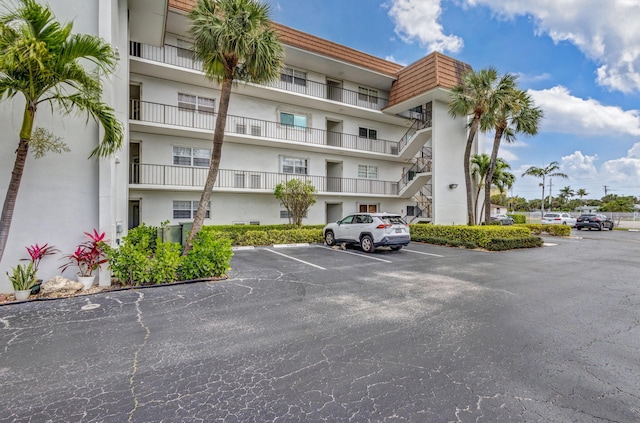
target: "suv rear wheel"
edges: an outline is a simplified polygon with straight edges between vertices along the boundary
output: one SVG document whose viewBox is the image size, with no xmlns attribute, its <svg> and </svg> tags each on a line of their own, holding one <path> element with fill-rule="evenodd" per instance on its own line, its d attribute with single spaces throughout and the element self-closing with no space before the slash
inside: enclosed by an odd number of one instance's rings
<svg viewBox="0 0 640 423">
<path fill-rule="evenodd" d="M 364 235 L 361 239 L 360 241 L 361 247 L 365 252 L 370 253 L 374 252 L 375 251 L 375 247 L 372 238 L 368 235 Z"/>
</svg>

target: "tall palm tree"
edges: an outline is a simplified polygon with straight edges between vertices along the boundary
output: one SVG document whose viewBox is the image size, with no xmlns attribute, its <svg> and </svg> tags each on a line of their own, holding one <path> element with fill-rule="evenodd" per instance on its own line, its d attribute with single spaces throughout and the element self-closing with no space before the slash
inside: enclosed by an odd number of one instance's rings
<svg viewBox="0 0 640 423">
<path fill-rule="evenodd" d="M 194 219 L 193 227 L 186 242 L 184 253 L 189 251 L 192 241 L 203 225 L 207 206 L 210 200 L 219 169 L 227 114 L 233 82 L 238 80 L 263 84 L 278 78 L 282 67 L 284 52 L 276 34 L 271 25 L 269 16 L 270 12 L 269 6 L 256 0 L 200 0 L 189 14 L 191 21 L 190 34 L 194 37 L 195 56 L 202 61 L 205 73 L 208 78 L 221 84 L 220 104 L 216 120 L 213 138 L 213 146 L 208 175 Z"/>
<path fill-rule="evenodd" d="M 516 179 L 515 175 L 507 170 L 511 168 L 507 162 L 500 158 L 498 158 L 496 167 L 493 176 L 493 180 L 492 184 L 496 186 L 499 189 L 500 193 L 505 194 L 508 190 L 512 188 L 514 183 Z"/>
<path fill-rule="evenodd" d="M 541 211 L 544 215 L 544 199 L 545 181 L 546 177 L 554 177 L 569 178 L 566 174 L 558 171 L 560 167 L 557 161 L 553 161 L 544 168 L 540 168 L 533 166 L 526 170 L 522 175 L 523 177 L 527 175 L 537 177 L 543 179 L 541 184 L 542 190 Z"/>
<path fill-rule="evenodd" d="M 575 193 L 576 196 L 580 197 L 581 202 L 582 201 L 584 196 L 586 196 L 590 194 L 583 188 L 579 188 Z"/>
<path fill-rule="evenodd" d="M 480 197 L 479 193 L 484 185 L 484 182 L 487 177 L 490 164 L 490 157 L 485 153 L 478 155 L 474 155 L 471 160 L 473 168 L 472 176 L 479 179 L 475 201 L 475 208 L 477 211 Z M 498 158 L 496 167 L 492 179 L 493 179 L 491 185 L 497 186 L 501 193 L 505 193 L 507 189 L 511 188 L 515 180 L 515 175 L 507 171 L 511 167 L 503 158 Z M 486 206 L 490 203 L 490 198 L 488 203 L 485 198 L 480 207 L 479 216 L 483 215 L 484 210 L 491 208 Z"/>
<path fill-rule="evenodd" d="M 539 108 L 533 106 L 533 101 L 529 95 L 522 90 L 516 88 L 515 84 L 516 80 L 515 76 L 507 74 L 504 77 L 505 83 L 505 87 L 508 87 L 508 94 L 504 96 L 504 100 L 498 104 L 499 109 L 495 111 L 495 132 L 489 170 L 485 182 L 485 203 L 490 202 L 490 187 L 493 180 L 493 175 L 496 169 L 499 149 L 502 138 L 509 143 L 515 142 L 517 133 L 532 136 L 537 134 L 539 124 L 543 116 L 543 111 Z M 489 225 L 490 219 L 488 212 L 485 216 L 485 223 Z"/>
<path fill-rule="evenodd" d="M 480 192 L 484 184 L 485 179 L 489 170 L 490 164 L 490 157 L 485 153 L 474 155 L 471 159 L 472 178 L 477 181 L 477 189 L 474 206 L 474 210 L 478 210 L 478 203 L 480 196 Z M 482 207 L 484 208 L 484 203 Z"/>
<path fill-rule="evenodd" d="M 0 218 L 0 261 L 5 250 L 17 197 L 32 137 L 37 109 L 43 102 L 55 107 L 65 116 L 79 111 L 84 113 L 104 128 L 104 137 L 90 156 L 104 157 L 112 154 L 121 147 L 123 136 L 123 126 L 115 117 L 113 109 L 101 101 L 102 92 L 101 75 L 111 73 L 115 66 L 115 53 L 109 44 L 92 35 L 72 34 L 72 23 L 59 24 L 48 6 L 43 6 L 35 0 L 20 0 L 17 9 L 0 17 L 0 100 L 14 99 L 19 93 L 26 99 L 14 166 Z M 87 62 L 95 66 L 91 72 L 83 67 Z"/>
<path fill-rule="evenodd" d="M 478 131 L 486 131 L 495 127 L 495 111 L 500 109 L 500 105 L 505 101 L 505 97 L 512 85 L 509 77 L 499 77 L 497 72 L 493 67 L 476 72 L 470 71 L 463 75 L 461 84 L 453 88 L 449 105 L 449 114 L 453 117 L 473 115 L 469 127 L 469 131 L 463 159 L 467 201 L 467 216 L 468 225 L 475 225 L 475 211 L 473 207 L 473 197 L 470 164 L 472 146 Z"/>
<path fill-rule="evenodd" d="M 561 196 L 563 200 L 563 202 L 566 202 L 566 200 L 574 196 L 575 196 L 575 192 L 572 190 L 570 186 L 565 186 L 565 187 L 559 190 Z"/>
</svg>

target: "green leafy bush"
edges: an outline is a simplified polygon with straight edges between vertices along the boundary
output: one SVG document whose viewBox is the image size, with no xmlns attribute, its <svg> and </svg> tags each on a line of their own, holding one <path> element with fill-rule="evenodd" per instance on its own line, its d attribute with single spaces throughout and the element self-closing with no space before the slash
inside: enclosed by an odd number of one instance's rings
<svg viewBox="0 0 640 423">
<path fill-rule="evenodd" d="M 301 243 L 305 242 L 312 243 L 323 241 L 322 230 L 325 225 L 308 225 L 301 228 L 290 225 L 223 225 L 219 226 L 208 226 L 203 228 L 203 232 L 212 233 L 218 239 L 228 239 L 234 246 L 259 245 L 266 245 L 286 243 Z"/>
<path fill-rule="evenodd" d="M 177 271 L 182 260 L 182 246 L 178 243 L 163 242 L 158 238 L 157 228 L 143 225 L 131 230 L 123 239 L 123 244 L 116 248 L 107 247 L 105 253 L 107 257 L 112 274 L 121 284 L 135 286 L 173 282 L 177 280 Z"/>
<path fill-rule="evenodd" d="M 411 236 L 412 240 L 419 241 L 423 239 L 443 239 L 447 241 L 447 245 L 457 246 L 466 245 L 472 245 L 484 248 L 492 239 L 513 239 L 530 237 L 531 233 L 527 226 L 506 226 L 500 225 L 496 226 L 492 225 L 484 226 L 471 226 L 423 225 L 411 225 Z"/>
<path fill-rule="evenodd" d="M 187 256 L 183 257 L 182 262 L 178 270 L 180 277 L 184 280 L 189 280 L 224 276 L 229 268 L 233 253 L 231 247 L 231 243 L 230 239 L 217 237 L 216 234 L 209 231 L 200 231 L 194 240 L 192 247 Z"/>
<path fill-rule="evenodd" d="M 130 285 L 144 285 L 151 282 L 150 261 L 153 254 L 149 245 L 149 233 L 134 234 L 133 241 L 129 241 L 129 234 L 123 238 L 124 243 L 117 248 L 107 246 L 105 251 L 112 274 L 121 284 Z"/>
<path fill-rule="evenodd" d="M 484 247 L 485 248 L 492 251 L 502 251 L 521 248 L 530 248 L 541 247 L 543 244 L 543 240 L 536 236 L 530 236 L 525 238 L 507 239 L 501 239 L 499 238 L 493 239 L 487 243 Z"/>
<path fill-rule="evenodd" d="M 149 249 L 154 253 L 156 249 L 156 243 L 158 236 L 159 227 L 149 226 L 143 223 L 141 225 L 135 228 L 129 230 L 127 234 L 124 238 L 128 243 L 138 244 L 142 242 L 146 242 Z"/>
<path fill-rule="evenodd" d="M 523 226 L 528 227 L 533 235 L 539 235 L 543 233 L 546 233 L 552 236 L 570 236 L 571 232 L 571 227 L 567 225 L 560 225 L 538 224 L 527 224 Z"/>
<path fill-rule="evenodd" d="M 151 273 L 151 281 L 157 284 L 177 281 L 178 277 L 178 270 L 182 261 L 182 246 L 177 243 L 163 242 L 158 240 L 155 254 L 150 262 L 149 269 Z"/>
<path fill-rule="evenodd" d="M 515 224 L 526 224 L 526 216 L 522 214 L 508 214 L 507 216 L 511 217 L 514 221 Z"/>
</svg>

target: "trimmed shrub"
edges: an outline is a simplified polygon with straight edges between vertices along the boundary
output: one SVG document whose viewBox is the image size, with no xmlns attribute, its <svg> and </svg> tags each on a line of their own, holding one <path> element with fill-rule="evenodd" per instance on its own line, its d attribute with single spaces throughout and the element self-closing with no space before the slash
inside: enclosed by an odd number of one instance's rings
<svg viewBox="0 0 640 423">
<path fill-rule="evenodd" d="M 149 268 L 151 275 L 151 281 L 156 284 L 173 282 L 177 280 L 178 276 L 178 269 L 182 261 L 182 246 L 178 243 L 163 242 L 158 239 L 156 250 L 152 260 L 150 260 Z"/>
<path fill-rule="evenodd" d="M 528 227 L 533 235 L 539 235 L 543 233 L 546 233 L 552 236 L 570 236 L 571 232 L 571 227 L 567 225 L 560 225 L 538 224 L 527 224 L 522 226 Z"/>
<path fill-rule="evenodd" d="M 128 240 L 129 235 L 124 237 L 124 243 L 117 248 L 106 247 L 105 252 L 113 277 L 117 278 L 120 283 L 126 285 L 144 285 L 151 282 L 150 261 L 153 254 L 149 246 L 149 233 L 143 233 L 137 234 L 134 233 L 133 241 Z"/>
<path fill-rule="evenodd" d="M 541 247 L 543 244 L 543 240 L 536 236 L 529 236 L 525 238 L 505 239 L 497 238 L 491 240 L 483 247 L 491 251 L 502 251 L 514 249 L 524 248 L 528 248 Z"/>
<path fill-rule="evenodd" d="M 508 214 L 507 216 L 511 217 L 514 221 L 515 224 L 526 224 L 526 216 L 522 214 Z"/>
<path fill-rule="evenodd" d="M 422 225 L 411 225 L 411 234 L 412 240 L 419 241 L 426 238 L 437 239 L 443 239 L 447 241 L 447 245 L 472 245 L 484 248 L 492 239 L 513 239 L 530 237 L 531 233 L 526 226 L 505 226 L 501 225 L 497 226 L 490 225 L 486 226 L 470 226 Z"/>
<path fill-rule="evenodd" d="M 197 235 L 193 242 L 192 248 L 186 256 L 182 258 L 178 273 L 183 280 L 189 280 L 224 276 L 229 268 L 233 252 L 231 248 L 231 240 L 218 237 L 210 231 L 201 231 Z"/>
<path fill-rule="evenodd" d="M 322 231 L 325 225 L 308 225 L 301 228 L 290 225 L 262 225 L 258 226 L 250 225 L 225 225 L 223 226 L 210 226 L 203 228 L 203 232 L 211 233 L 217 239 L 228 239 L 234 246 L 257 245 L 266 245 L 288 243 L 318 243 L 323 241 Z"/>
<path fill-rule="evenodd" d="M 124 238 L 128 243 L 132 243 L 137 245 L 145 239 L 148 246 L 154 253 L 156 249 L 156 242 L 158 238 L 158 232 L 160 228 L 153 226 L 147 226 L 144 222 L 141 225 L 129 230 Z"/>
</svg>

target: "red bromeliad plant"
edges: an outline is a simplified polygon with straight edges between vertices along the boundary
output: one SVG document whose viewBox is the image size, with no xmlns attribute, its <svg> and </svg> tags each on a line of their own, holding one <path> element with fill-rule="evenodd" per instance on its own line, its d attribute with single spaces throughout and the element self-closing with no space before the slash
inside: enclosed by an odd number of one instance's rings
<svg viewBox="0 0 640 423">
<path fill-rule="evenodd" d="M 28 247 L 25 247 L 30 257 L 21 260 L 30 260 L 33 264 L 35 271 L 37 272 L 40 262 L 45 256 L 53 255 L 60 251 L 53 246 L 46 243 L 40 247 L 37 243 Z"/>
<path fill-rule="evenodd" d="M 84 232 L 89 238 L 89 240 L 81 244 L 76 248 L 75 252 L 64 256 L 68 261 L 60 267 L 63 272 L 70 267 L 77 267 L 79 270 L 79 276 L 84 277 L 92 276 L 93 271 L 100 269 L 103 264 L 107 263 L 107 261 L 102 244 L 106 242 L 105 237 L 105 233 L 98 233 L 94 228 L 93 233 Z"/>
</svg>

